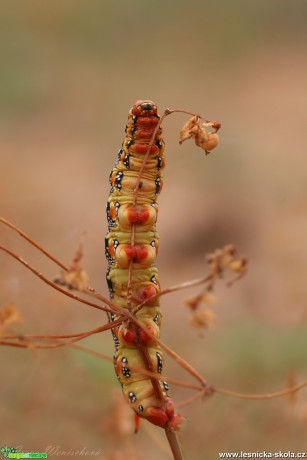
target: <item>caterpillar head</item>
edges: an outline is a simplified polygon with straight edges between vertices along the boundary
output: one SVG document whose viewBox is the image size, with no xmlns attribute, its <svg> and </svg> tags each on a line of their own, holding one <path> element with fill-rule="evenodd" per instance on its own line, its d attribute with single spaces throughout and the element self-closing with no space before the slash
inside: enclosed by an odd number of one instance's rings
<svg viewBox="0 0 307 460">
<path fill-rule="evenodd" d="M 157 114 L 157 107 L 155 103 L 149 100 L 138 100 L 133 106 L 131 110 L 131 113 L 136 116 L 152 116 L 156 114 Z"/>
</svg>

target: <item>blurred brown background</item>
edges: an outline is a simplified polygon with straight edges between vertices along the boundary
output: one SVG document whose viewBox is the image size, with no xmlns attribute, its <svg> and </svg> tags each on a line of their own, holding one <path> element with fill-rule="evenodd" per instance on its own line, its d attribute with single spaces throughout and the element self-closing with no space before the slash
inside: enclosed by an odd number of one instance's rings
<svg viewBox="0 0 307 460">
<path fill-rule="evenodd" d="M 178 146 L 178 131 L 187 118 L 179 114 L 166 119 L 165 126 L 167 166 L 159 213 L 160 249 L 158 263 L 163 287 L 200 276 L 206 272 L 205 254 L 232 241 L 250 259 L 249 275 L 229 290 L 221 284 L 218 291 L 217 327 L 200 338 L 188 323 L 188 314 L 180 301 L 193 293 L 189 292 L 164 298 L 163 339 L 202 373 L 212 384 L 243 392 L 271 392 L 285 387 L 289 372 L 295 372 L 299 381 L 307 378 L 307 300 L 306 201 L 307 197 L 306 114 L 307 92 L 307 3 L 302 0 L 241 1 L 108 1 L 52 0 L 19 2 L 14 0 L 1 3 L 0 51 L 1 55 L 0 90 L 0 214 L 14 222 L 65 263 L 69 263 L 83 231 L 87 231 L 84 263 L 93 285 L 106 295 L 103 239 L 106 230 L 105 203 L 109 190 L 108 175 L 122 141 L 129 108 L 138 99 L 153 99 L 160 108 L 187 108 L 222 123 L 220 147 L 207 158 L 191 143 Z M 103 425 L 113 417 L 108 407 L 116 382 L 112 365 L 77 351 L 67 349 L 33 352 L 2 347 L 0 351 L 1 367 L 0 446 L 23 446 L 24 451 L 43 451 L 51 445 L 65 451 L 87 448 L 101 453 L 97 458 L 106 459 L 114 447 Z M 218 451 L 306 451 L 307 392 L 300 392 L 294 407 L 287 398 L 256 402 L 218 396 L 184 409 L 189 419 L 181 438 L 187 459 L 218 458 Z M 104 316 L 53 291 L 16 262 L 1 254 L 1 307 L 14 301 L 25 320 L 16 330 L 36 334 L 68 333 L 91 329 L 106 321 Z M 52 279 L 59 270 L 15 234 L 2 226 L 0 240 Z M 164 440 L 163 431 L 153 428 L 147 430 L 143 421 L 141 431 L 133 440 L 134 457 L 148 460 L 169 458 L 152 437 Z M 86 340 L 85 344 L 112 357 L 113 347 L 109 332 Z M 168 357 L 165 374 L 178 379 L 190 380 Z M 184 399 L 191 393 L 173 388 L 175 402 Z M 122 449 L 122 439 L 116 438 L 117 449 Z"/>
</svg>

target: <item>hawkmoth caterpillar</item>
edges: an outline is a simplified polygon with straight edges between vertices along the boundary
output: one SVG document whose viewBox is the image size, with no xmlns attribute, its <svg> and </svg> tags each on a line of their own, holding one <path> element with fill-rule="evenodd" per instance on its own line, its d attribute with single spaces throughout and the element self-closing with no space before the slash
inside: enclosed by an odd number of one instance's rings
<svg viewBox="0 0 307 460">
<path fill-rule="evenodd" d="M 163 355 L 160 347 L 154 340 L 159 338 L 162 316 L 159 299 L 151 300 L 160 290 L 157 268 L 154 263 L 158 252 L 158 235 L 156 229 L 156 223 L 158 211 L 157 198 L 163 186 L 162 172 L 165 166 L 164 145 L 157 107 L 152 101 L 142 100 L 135 103 L 129 113 L 125 139 L 118 153 L 118 159 L 110 174 L 111 189 L 107 204 L 108 232 L 105 239 L 105 252 L 109 267 L 106 275 L 110 296 L 114 304 L 132 312 L 142 301 L 146 300 L 146 305 L 136 313 L 136 317 L 144 324 L 149 334 L 132 322 L 126 321 L 112 330 L 115 346 L 114 365 L 124 396 L 137 415 L 161 427 L 178 428 L 182 417 L 175 414 L 174 405 L 168 394 L 168 384 L 161 379 L 145 376 L 142 368 L 158 375 L 162 373 L 163 365 Z M 116 314 L 109 314 L 110 322 L 119 318 Z"/>
</svg>

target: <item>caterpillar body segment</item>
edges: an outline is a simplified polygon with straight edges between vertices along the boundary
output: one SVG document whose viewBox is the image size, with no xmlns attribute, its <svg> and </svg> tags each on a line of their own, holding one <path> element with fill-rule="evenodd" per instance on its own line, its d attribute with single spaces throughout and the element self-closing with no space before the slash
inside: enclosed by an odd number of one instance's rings
<svg viewBox="0 0 307 460">
<path fill-rule="evenodd" d="M 157 269 L 154 264 L 158 251 L 158 237 L 156 225 L 158 211 L 157 198 L 163 186 L 162 172 L 165 166 L 164 151 L 164 144 L 161 127 L 157 128 L 153 144 L 149 150 L 149 145 L 160 118 L 155 103 L 146 100 L 136 102 L 129 113 L 125 139 L 119 152 L 116 164 L 110 174 L 111 189 L 107 204 L 108 231 L 105 240 L 105 252 L 109 267 L 107 271 L 107 282 L 111 299 L 115 304 L 132 312 L 142 301 L 147 300 L 147 304 L 135 314 L 137 319 L 141 320 L 145 328 L 141 328 L 131 321 L 125 321 L 119 326 L 111 330 L 115 344 L 114 367 L 126 399 L 137 415 L 163 428 L 167 426 L 177 430 L 181 421 L 181 416 L 175 414 L 174 405 L 168 394 L 169 386 L 159 376 L 162 372 L 164 363 L 162 351 L 156 341 L 160 336 L 160 328 L 162 317 L 159 299 L 153 299 L 160 289 Z M 112 321 L 118 318 L 114 313 L 108 318 Z M 148 377 L 144 371 L 151 372 Z"/>
</svg>

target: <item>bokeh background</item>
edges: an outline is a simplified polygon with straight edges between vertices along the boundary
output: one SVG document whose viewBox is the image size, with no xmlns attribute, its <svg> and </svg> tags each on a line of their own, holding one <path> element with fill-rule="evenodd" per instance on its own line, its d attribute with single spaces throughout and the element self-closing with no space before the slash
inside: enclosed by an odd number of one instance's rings
<svg viewBox="0 0 307 460">
<path fill-rule="evenodd" d="M 0 51 L 1 55 L 0 90 L 0 214 L 14 222 L 61 260 L 68 263 L 86 230 L 84 265 L 94 286 L 106 295 L 103 239 L 106 230 L 105 203 L 109 190 L 108 175 L 122 141 L 128 110 L 137 99 L 153 99 L 160 108 L 185 108 L 222 122 L 220 147 L 207 158 L 191 143 L 178 146 L 178 133 L 186 118 L 182 115 L 170 116 L 165 123 L 167 169 L 159 213 L 160 250 L 158 264 L 163 287 L 204 275 L 207 271 L 205 254 L 230 242 L 250 258 L 249 275 L 230 289 L 221 284 L 217 292 L 219 303 L 213 307 L 217 318 L 216 329 L 205 332 L 202 338 L 189 324 L 189 315 L 181 300 L 198 291 L 176 294 L 163 299 L 163 340 L 197 368 L 212 384 L 241 392 L 271 392 L 285 387 L 290 374 L 301 381 L 307 378 L 307 290 L 306 209 L 307 195 L 306 117 L 307 96 L 307 3 L 303 0 L 162 1 L 136 0 L 100 1 L 62 0 L 1 1 Z M 128 438 L 133 428 L 132 415 L 122 432 L 110 436 L 109 425 L 117 411 L 113 394 L 117 385 L 111 364 L 76 350 L 30 351 L 1 347 L 0 446 L 23 446 L 23 451 L 43 451 L 52 446 L 48 453 L 62 452 L 61 458 L 69 458 L 68 452 L 85 448 L 98 454 L 94 458 L 169 459 L 163 431 L 142 423 L 139 435 Z M 286 398 L 258 402 L 217 396 L 183 409 L 188 419 L 181 437 L 186 459 L 218 458 L 218 451 L 306 451 L 307 392 L 299 392 L 296 403 Z M 35 334 L 69 333 L 92 329 L 106 321 L 101 313 L 74 302 L 51 289 L 15 261 L 1 253 L 1 308 L 13 301 L 24 320 L 15 330 Z M 58 269 L 9 229 L 1 227 L 1 241 L 52 279 Z M 84 341 L 87 346 L 111 356 L 114 348 L 109 332 Z M 168 357 L 165 374 L 178 379 L 190 380 Z M 184 400 L 191 393 L 173 388 L 174 401 Z"/>
</svg>

